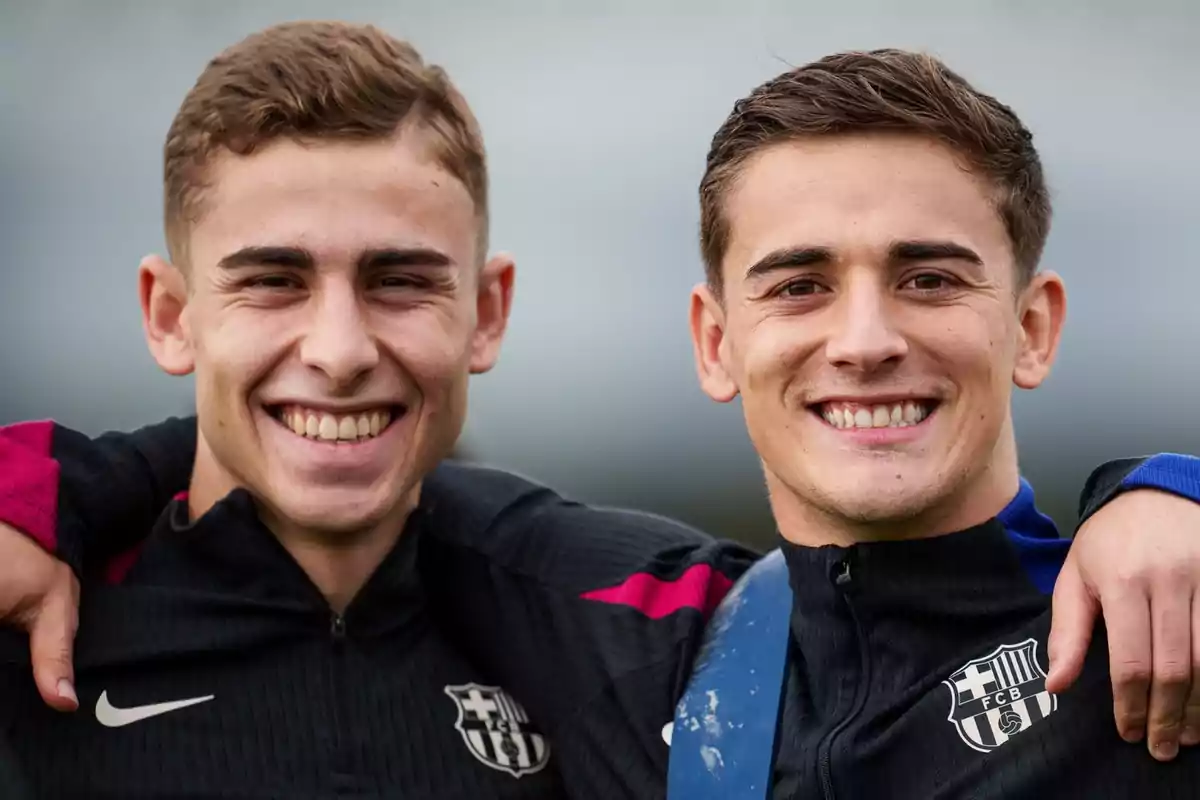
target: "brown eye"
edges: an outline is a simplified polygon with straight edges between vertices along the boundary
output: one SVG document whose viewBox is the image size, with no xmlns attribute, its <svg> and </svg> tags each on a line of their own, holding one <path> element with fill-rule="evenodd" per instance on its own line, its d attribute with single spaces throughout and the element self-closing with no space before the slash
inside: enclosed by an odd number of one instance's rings
<svg viewBox="0 0 1200 800">
<path fill-rule="evenodd" d="M 254 288 L 259 288 L 275 290 L 296 288 L 300 283 L 292 276 L 279 274 L 267 274 L 253 277 L 247 281 L 247 286 Z"/>
<path fill-rule="evenodd" d="M 410 275 L 398 274 L 380 276 L 376 282 L 377 288 L 394 290 L 418 288 L 422 285 L 420 279 L 414 277 Z"/>
<path fill-rule="evenodd" d="M 801 279 L 786 283 L 779 289 L 779 294 L 783 296 L 794 297 L 801 297 L 816 294 L 822 291 L 823 287 L 815 281 L 808 279 Z"/>
<path fill-rule="evenodd" d="M 950 285 L 950 281 L 945 276 L 934 273 L 926 273 L 915 276 L 908 281 L 906 285 L 918 291 L 925 292 L 931 292 L 940 290 L 946 288 Z"/>
</svg>

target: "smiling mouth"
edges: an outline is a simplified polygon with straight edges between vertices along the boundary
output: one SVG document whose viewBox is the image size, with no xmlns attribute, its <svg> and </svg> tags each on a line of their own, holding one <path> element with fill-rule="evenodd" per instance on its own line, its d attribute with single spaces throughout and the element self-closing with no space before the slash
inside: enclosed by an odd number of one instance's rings
<svg viewBox="0 0 1200 800">
<path fill-rule="evenodd" d="M 319 442 L 350 444 L 364 441 L 378 437 L 407 412 L 407 408 L 402 405 L 385 406 L 344 414 L 335 414 L 327 411 L 295 405 L 266 406 L 267 413 L 282 426 L 298 436 Z"/>
<path fill-rule="evenodd" d="M 815 404 L 809 408 L 830 426 L 839 429 L 867 429 L 912 427 L 918 425 L 929 417 L 937 409 L 938 401 L 931 399 L 911 399 L 901 402 L 874 404 L 864 404 L 840 401 Z"/>
</svg>

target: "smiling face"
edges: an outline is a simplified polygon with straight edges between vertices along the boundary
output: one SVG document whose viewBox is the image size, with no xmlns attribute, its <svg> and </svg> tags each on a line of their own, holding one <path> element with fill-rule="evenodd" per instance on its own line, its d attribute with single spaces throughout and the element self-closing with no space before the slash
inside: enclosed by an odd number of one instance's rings
<svg viewBox="0 0 1200 800">
<path fill-rule="evenodd" d="M 193 511 L 202 511 L 237 485 L 250 489 L 270 519 L 321 531 L 360 530 L 410 506 L 423 476 L 450 451 L 464 424 L 469 373 L 488 370 L 495 361 L 508 313 L 513 273 L 511 262 L 501 258 L 480 267 L 478 214 L 467 189 L 430 157 L 419 129 L 366 143 L 275 141 L 246 157 L 223 153 L 208 168 L 204 211 L 189 229 L 187 286 L 179 270 L 154 258 L 143 263 L 142 296 L 151 347 L 163 368 L 178 375 L 195 370 L 200 437 L 192 495 Z"/>
<path fill-rule="evenodd" d="M 1063 308 L 1062 284 L 1051 273 L 1037 275 L 1029 286 L 1019 285 L 1010 239 L 996 209 L 992 187 L 967 169 L 951 150 L 927 138 L 887 133 L 803 138 L 765 148 L 746 162 L 723 207 L 731 234 L 722 264 L 722 297 L 703 285 L 693 295 L 692 328 L 701 383 L 713 398 L 725 402 L 740 394 L 750 436 L 761 458 L 780 530 L 790 539 L 815 543 L 940 533 L 977 523 L 998 512 L 1016 491 L 1018 476 L 1010 409 L 1011 384 L 1033 389 L 1046 376 L 1056 349 Z"/>
</svg>

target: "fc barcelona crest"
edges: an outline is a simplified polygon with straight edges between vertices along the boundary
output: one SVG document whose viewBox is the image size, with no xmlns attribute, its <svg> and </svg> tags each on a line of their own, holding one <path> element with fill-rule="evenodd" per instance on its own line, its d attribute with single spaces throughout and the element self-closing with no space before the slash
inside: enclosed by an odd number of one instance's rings
<svg viewBox="0 0 1200 800">
<path fill-rule="evenodd" d="M 1037 659 L 1037 639 L 1030 638 L 1018 644 L 1002 645 L 986 656 L 970 661 L 944 681 L 951 693 L 951 705 L 948 719 L 968 746 L 980 752 L 990 752 L 1055 711 L 1057 707 L 1057 697 L 1045 691 L 1046 676 Z"/>
<path fill-rule="evenodd" d="M 465 685 L 444 687 L 446 694 L 454 701 L 458 711 L 458 718 L 455 725 L 472 754 L 485 765 L 494 769 L 507 772 L 517 778 L 541 771 L 549 763 L 550 747 L 546 739 L 532 724 L 522 706 L 500 688 L 470 683 Z"/>
</svg>

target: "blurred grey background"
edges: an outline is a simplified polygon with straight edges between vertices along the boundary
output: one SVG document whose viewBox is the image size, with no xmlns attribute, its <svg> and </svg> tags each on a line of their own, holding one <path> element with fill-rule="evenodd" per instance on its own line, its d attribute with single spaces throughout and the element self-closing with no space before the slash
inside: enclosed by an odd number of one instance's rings
<svg viewBox="0 0 1200 800">
<path fill-rule="evenodd" d="M 584 500 L 635 506 L 679 516 L 719 534 L 765 544 L 771 533 L 758 469 L 735 406 L 716 407 L 696 388 L 686 327 L 687 291 L 699 277 L 696 189 L 709 139 L 736 99 L 781 70 L 837 50 L 892 46 L 927 49 L 1015 108 L 1035 132 L 1056 196 L 1056 223 L 1044 264 L 1065 274 L 1070 290 L 1070 318 L 1061 359 L 1049 385 L 1016 401 L 1024 471 L 1060 524 L 1072 524 L 1077 491 L 1090 468 L 1103 459 L 1158 450 L 1200 452 L 1197 420 L 1200 269 L 1200 94 L 1200 6 L 1188 0 L 1129 2 L 751 2 L 540 2 L 536 0 L 161 2 L 0 0 L 0 423 L 47 416 L 88 432 L 132 427 L 191 410 L 191 382 L 161 375 L 145 351 L 135 290 L 137 260 L 160 248 L 160 147 L 177 105 L 210 56 L 253 30 L 291 18 L 339 18 L 374 22 L 414 42 L 429 60 L 446 66 L 481 118 L 492 164 L 495 246 L 517 255 L 520 275 L 511 333 L 499 369 L 476 381 L 466 443 L 471 456 L 540 478 Z"/>
</svg>

